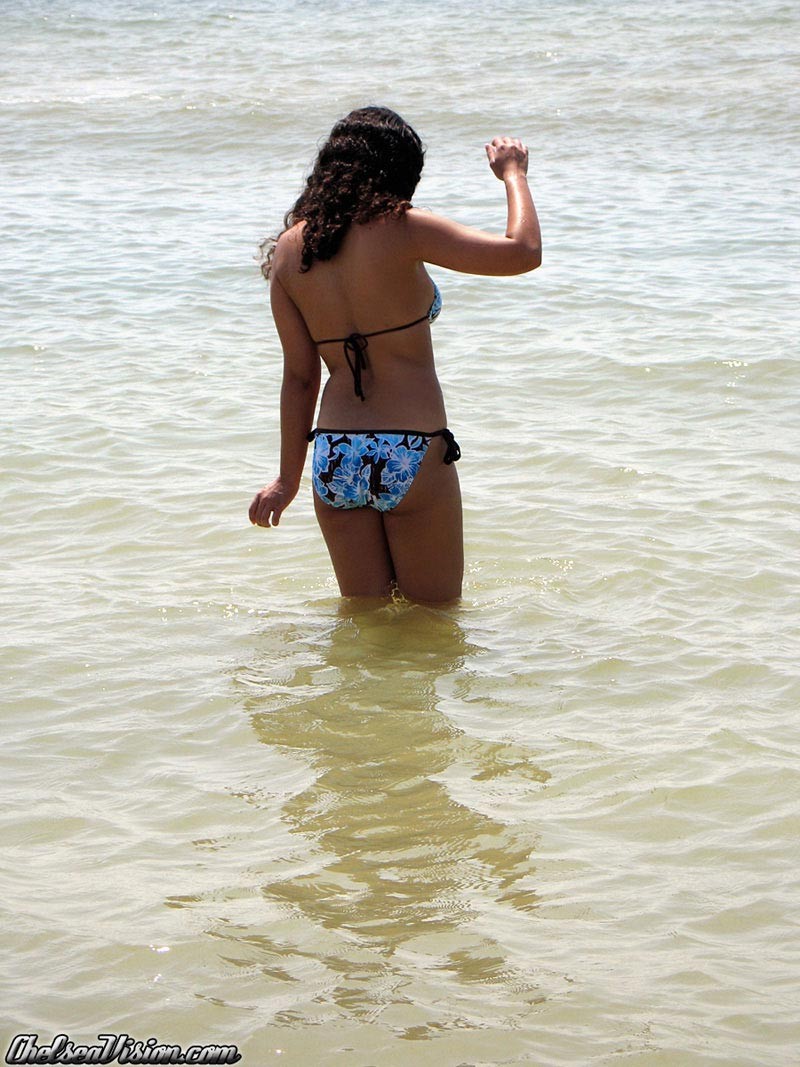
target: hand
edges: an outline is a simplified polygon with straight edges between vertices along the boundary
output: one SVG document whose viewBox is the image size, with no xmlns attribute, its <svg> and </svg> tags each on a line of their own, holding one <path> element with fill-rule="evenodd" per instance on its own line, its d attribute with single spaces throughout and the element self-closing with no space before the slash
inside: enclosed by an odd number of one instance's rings
<svg viewBox="0 0 800 1067">
<path fill-rule="evenodd" d="M 528 163 L 528 148 L 518 138 L 504 137 L 495 137 L 491 142 L 486 144 L 485 147 L 490 167 L 497 178 L 501 180 L 516 173 L 526 174 Z"/>
<path fill-rule="evenodd" d="M 252 524 L 264 527 L 275 526 L 279 524 L 281 514 L 294 498 L 298 488 L 290 489 L 279 476 L 272 482 L 257 493 L 252 502 L 249 509 L 249 517 Z"/>
</svg>

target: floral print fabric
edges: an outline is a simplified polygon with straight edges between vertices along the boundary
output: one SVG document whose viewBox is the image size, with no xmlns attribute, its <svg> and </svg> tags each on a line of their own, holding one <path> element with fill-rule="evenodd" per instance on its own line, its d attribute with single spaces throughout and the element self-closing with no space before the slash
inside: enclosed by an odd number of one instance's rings
<svg viewBox="0 0 800 1067">
<path fill-rule="evenodd" d="M 312 476 L 315 492 L 325 503 L 342 508 L 372 507 L 382 511 L 390 510 L 399 504 L 412 484 L 429 445 L 431 435 L 411 431 L 387 432 L 315 431 Z"/>
</svg>

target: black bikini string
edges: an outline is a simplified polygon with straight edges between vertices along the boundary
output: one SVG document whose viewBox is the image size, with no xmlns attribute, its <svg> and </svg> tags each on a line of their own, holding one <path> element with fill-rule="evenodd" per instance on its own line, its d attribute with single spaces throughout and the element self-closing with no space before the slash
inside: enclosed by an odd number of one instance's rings
<svg viewBox="0 0 800 1067">
<path fill-rule="evenodd" d="M 354 392 L 363 402 L 365 398 L 361 382 L 361 374 L 368 366 L 366 352 L 368 345 L 368 338 L 405 330 L 429 319 L 428 313 L 411 322 L 403 325 L 363 334 L 355 332 L 344 338 L 332 338 L 320 340 L 313 342 L 318 346 L 331 343 L 343 343 L 345 357 L 354 379 Z"/>
<path fill-rule="evenodd" d="M 362 370 L 366 370 L 368 366 L 366 352 L 368 345 L 368 341 L 365 335 L 357 333 L 351 333 L 344 341 L 344 354 L 354 379 L 354 392 L 364 402 L 365 396 L 362 386 Z"/>
<path fill-rule="evenodd" d="M 461 459 L 461 449 L 452 432 L 446 427 L 438 431 L 424 432 L 409 430 L 400 431 L 394 430 L 330 430 L 315 428 L 311 430 L 307 436 L 308 442 L 313 442 L 317 435 L 321 433 L 352 434 L 399 434 L 431 438 L 438 436 L 442 436 L 446 444 L 446 450 L 442 461 L 448 465 Z"/>
<path fill-rule="evenodd" d="M 448 465 L 461 459 L 461 452 L 460 447 L 453 434 L 449 429 L 445 428 L 435 434 L 429 436 L 441 435 L 444 439 L 446 444 L 446 451 L 442 461 Z"/>
</svg>

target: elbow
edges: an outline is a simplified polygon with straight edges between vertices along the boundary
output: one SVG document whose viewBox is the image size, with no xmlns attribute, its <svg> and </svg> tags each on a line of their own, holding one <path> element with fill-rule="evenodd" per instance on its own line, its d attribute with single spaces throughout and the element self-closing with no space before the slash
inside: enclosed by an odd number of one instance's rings
<svg viewBox="0 0 800 1067">
<path fill-rule="evenodd" d="M 520 275 L 533 271 L 541 265 L 542 259 L 541 245 L 532 243 L 519 243 L 513 250 L 506 260 L 505 269 L 502 273 L 513 275 Z"/>
<path fill-rule="evenodd" d="M 316 395 L 319 388 L 321 377 L 321 359 L 315 350 L 310 350 L 305 353 L 296 354 L 284 352 L 283 385 L 290 392 L 301 394 L 312 392 Z"/>
<path fill-rule="evenodd" d="M 292 375 L 289 380 L 292 386 L 300 391 L 306 392 L 311 391 L 317 392 L 320 382 L 320 375 L 319 366 L 305 373 Z"/>
<path fill-rule="evenodd" d="M 316 373 L 302 374 L 293 373 L 284 375 L 282 386 L 282 391 L 284 395 L 302 403 L 311 397 L 315 400 L 319 390 L 320 382 L 320 374 L 318 370 Z"/>
<path fill-rule="evenodd" d="M 522 258 L 522 267 L 519 273 L 528 273 L 540 267 L 542 262 L 542 253 L 541 244 L 529 246 L 525 249 Z"/>
</svg>

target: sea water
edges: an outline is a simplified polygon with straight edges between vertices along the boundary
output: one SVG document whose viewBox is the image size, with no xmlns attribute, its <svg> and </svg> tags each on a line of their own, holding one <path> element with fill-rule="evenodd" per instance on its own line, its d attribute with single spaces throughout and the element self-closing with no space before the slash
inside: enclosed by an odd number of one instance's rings
<svg viewBox="0 0 800 1067">
<path fill-rule="evenodd" d="M 5 960 L 0 985 L 3 1050 L 18 1032 L 91 1043 L 102 1032 L 183 1044 L 236 1044 L 249 1065 L 606 1065 L 772 1067 L 797 1063 L 800 741 L 798 726 L 798 129 L 800 21 L 796 4 L 770 0 L 424 2 L 26 0 L 2 3 L 0 381 L 3 734 L 2 895 Z M 428 157 L 416 204 L 498 233 L 505 227 L 503 190 L 486 165 L 482 144 L 498 133 L 524 138 L 544 237 L 543 268 L 518 279 L 483 279 L 432 269 L 446 300 L 433 336 L 450 423 L 461 444 L 467 568 L 463 602 L 448 609 L 341 602 L 313 515 L 309 479 L 276 530 L 253 529 L 246 519 L 251 495 L 276 473 L 281 357 L 254 251 L 295 199 L 320 140 L 339 116 L 367 102 L 394 106 L 421 132 Z"/>
</svg>

